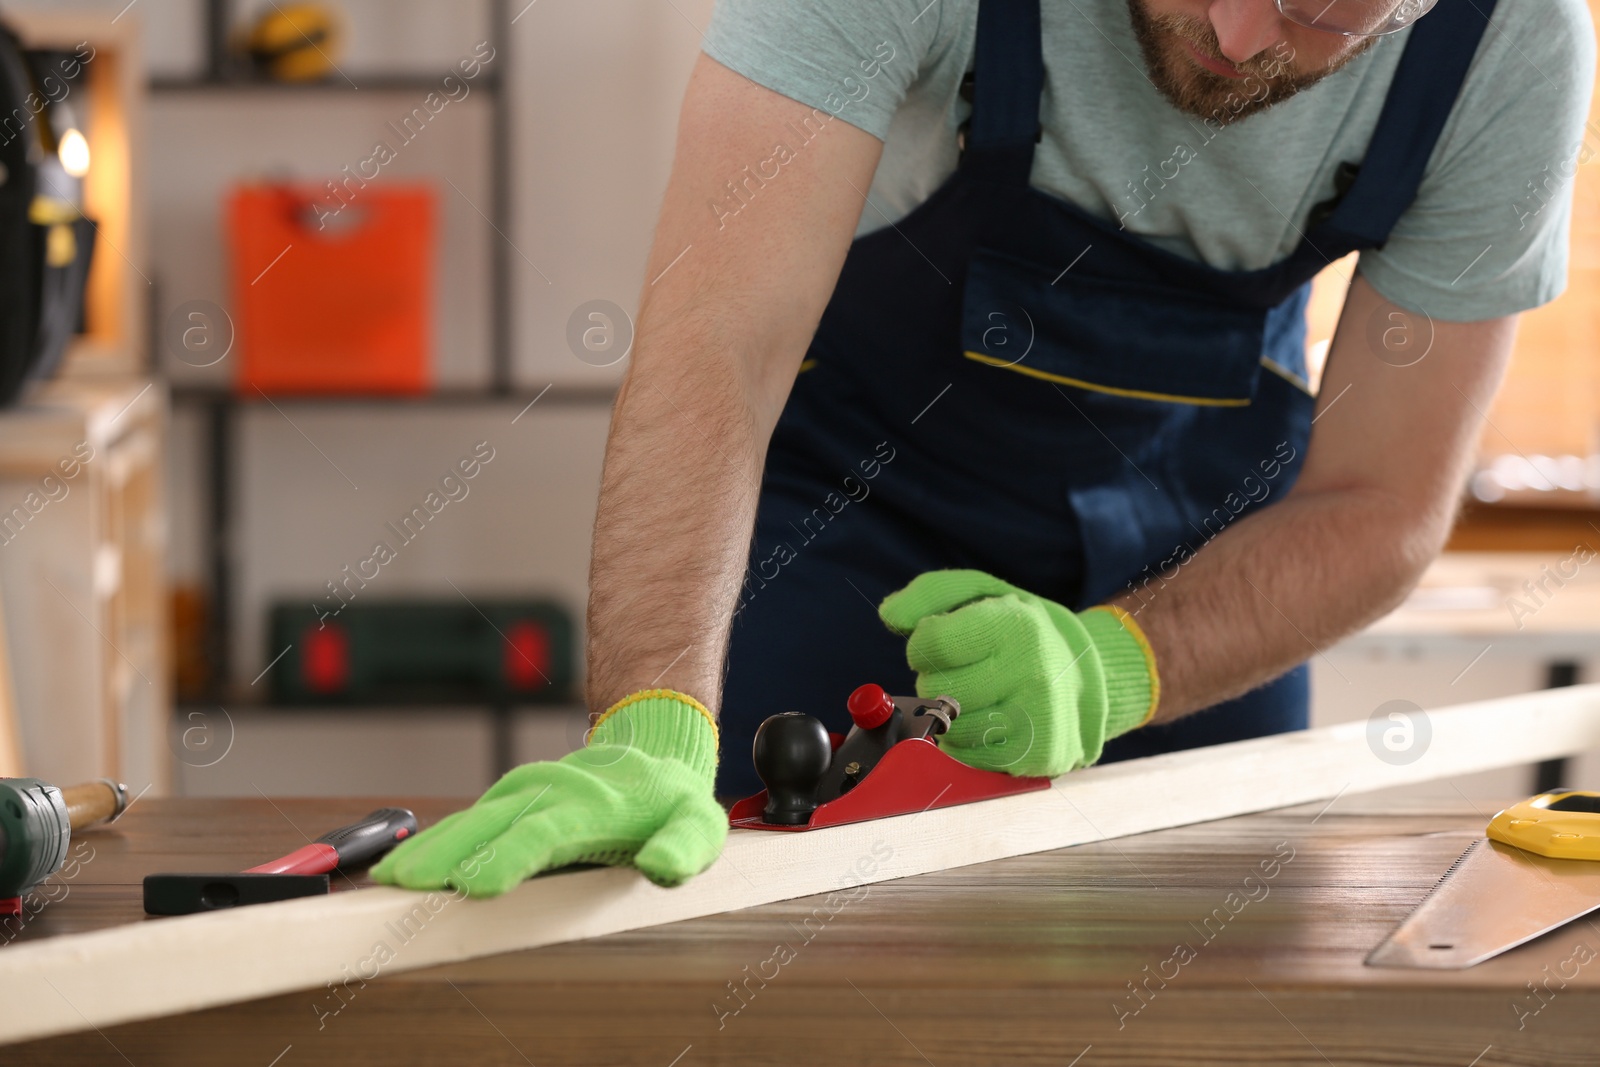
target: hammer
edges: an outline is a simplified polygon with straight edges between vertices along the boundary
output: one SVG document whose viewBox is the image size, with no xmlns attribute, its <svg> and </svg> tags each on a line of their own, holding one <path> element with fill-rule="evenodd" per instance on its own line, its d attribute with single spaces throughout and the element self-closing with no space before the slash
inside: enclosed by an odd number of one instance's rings
<svg viewBox="0 0 1600 1067">
<path fill-rule="evenodd" d="M 100 779 L 64 789 L 35 778 L 0 778 L 0 916 L 22 914 L 21 894 L 50 876 L 65 863 L 72 831 L 117 819 L 127 807 L 127 787 L 110 779 Z"/>
<path fill-rule="evenodd" d="M 178 915 L 327 894 L 331 886 L 327 872 L 373 861 L 419 830 L 413 812 L 402 808 L 381 808 L 351 824 L 329 832 L 287 855 L 237 873 L 162 873 L 147 875 L 143 882 L 144 910 L 151 915 Z"/>
</svg>

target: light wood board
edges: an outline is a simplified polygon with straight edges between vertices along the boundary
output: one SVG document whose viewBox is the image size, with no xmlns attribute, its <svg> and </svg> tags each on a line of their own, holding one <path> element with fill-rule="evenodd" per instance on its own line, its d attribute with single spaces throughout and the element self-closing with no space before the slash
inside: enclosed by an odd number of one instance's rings
<svg viewBox="0 0 1600 1067">
<path fill-rule="evenodd" d="M 1385 762 L 1370 747 L 1365 723 L 1346 724 L 1094 768 L 1062 777 L 1048 791 L 802 834 L 735 831 L 715 866 L 683 887 L 663 891 L 627 869 L 595 869 L 537 878 L 495 901 L 466 901 L 384 888 L 160 921 L 11 946 L 0 952 L 0 1043 L 194 1010 L 339 982 L 667 923 L 890 879 L 1541 759 L 1600 747 L 1600 686 L 1580 686 L 1431 711 L 1427 751 L 1408 764 Z"/>
<path fill-rule="evenodd" d="M 680 1067 L 840 1067 L 841 1060 L 878 1067 L 1089 1067 L 1233 1067 L 1467 1067 L 1595 1067 L 1594 1020 L 1600 1017 L 1600 967 L 1575 967 L 1574 944 L 1595 941 L 1581 921 L 1462 973 L 1365 967 L 1362 960 L 1431 889 L 1495 811 L 1522 796 L 1403 802 L 1388 792 L 1338 798 L 862 886 L 831 911 L 823 895 L 419 970 L 10 1045 L 0 1051 L 4 1067 L 267 1067 L 393 1067 L 401 1065 Z M 111 831 L 92 834 L 98 855 L 68 880 L 72 895 L 45 908 L 18 937 L 44 939 L 139 921 L 138 876 L 151 868 L 234 869 L 304 843 L 299 831 L 346 824 L 376 806 L 375 798 L 145 798 Z M 467 798 L 389 797 L 431 824 Z M 1176 945 L 1195 953 L 1180 966 Z"/>
<path fill-rule="evenodd" d="M 10 664 L 9 648 L 2 597 L 0 597 L 0 777 L 23 777 L 26 772 Z"/>
</svg>

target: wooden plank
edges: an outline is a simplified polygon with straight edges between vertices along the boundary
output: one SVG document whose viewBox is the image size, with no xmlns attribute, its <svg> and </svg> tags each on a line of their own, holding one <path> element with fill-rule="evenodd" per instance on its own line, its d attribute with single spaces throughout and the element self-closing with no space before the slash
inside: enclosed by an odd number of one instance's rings
<svg viewBox="0 0 1600 1067">
<path fill-rule="evenodd" d="M 595 869 L 540 877 L 493 901 L 471 901 L 383 888 L 227 912 L 149 922 L 14 946 L 0 953 L 0 1043 L 178 1013 L 347 980 L 352 973 L 385 974 L 647 927 L 896 878 L 1567 754 L 1600 747 L 1600 686 L 1578 686 L 1429 712 L 1427 747 L 1411 762 L 1386 761 L 1369 743 L 1366 723 L 1355 723 L 1098 767 L 1066 776 L 1047 791 L 803 834 L 735 832 L 714 867 L 681 888 L 663 891 L 627 869 Z"/>
<path fill-rule="evenodd" d="M 1077 1067 L 1111 1063 L 1195 1067 L 1242 1063 L 1320 1067 L 1464 1067 L 1493 1045 L 1477 1066 L 1593 1064 L 1593 1020 L 1600 1009 L 1600 968 L 1565 963 L 1579 940 L 1595 946 L 1594 932 L 1581 923 L 1465 972 L 1403 972 L 1363 967 L 1362 958 L 1433 884 L 1501 803 L 1452 801 L 1394 807 L 1386 797 L 1339 799 L 943 871 L 865 887 L 831 912 L 821 896 L 477 960 L 9 1046 L 0 1055 L 7 1067 L 104 1067 L 105 1063 L 192 1067 L 216 1065 L 382 1067 L 400 1063 L 499 1065 L 593 1064 L 694 1067 L 838 1067 L 845 1049 L 850 1063 L 903 1067 L 973 1063 L 1064 1067 L 1092 1044 Z M 95 909 L 78 895 L 89 883 L 124 902 L 124 923 L 137 917 L 135 873 L 155 864 L 228 867 L 301 841 L 293 826 L 312 832 L 362 814 L 372 802 L 330 799 L 189 799 L 144 799 L 128 814 L 125 850 L 108 833 L 64 900 L 44 909 L 37 921 L 77 927 Z M 449 811 L 449 803 L 417 801 L 419 818 Z M 1179 943 L 1195 954 L 1181 966 L 1172 960 Z"/>
<path fill-rule="evenodd" d="M 17 713 L 15 689 L 12 680 L 8 634 L 5 622 L 4 599 L 0 595 L 0 777 L 20 777 L 26 773 L 20 730 L 20 721 Z"/>
</svg>

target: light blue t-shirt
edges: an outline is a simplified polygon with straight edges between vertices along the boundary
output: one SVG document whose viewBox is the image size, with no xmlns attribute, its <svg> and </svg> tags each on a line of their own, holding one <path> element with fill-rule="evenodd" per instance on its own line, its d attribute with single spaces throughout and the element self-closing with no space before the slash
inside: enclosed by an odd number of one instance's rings
<svg viewBox="0 0 1600 1067">
<path fill-rule="evenodd" d="M 1261 269 L 1293 252 L 1313 206 L 1334 196 L 1334 173 L 1342 161 L 1361 162 L 1410 30 L 1395 33 L 1309 89 L 1228 126 L 1214 127 L 1173 107 L 1148 80 L 1125 0 L 1042 0 L 1042 35 L 1047 77 L 1041 105 L 1044 133 L 1033 166 L 1032 183 L 1175 253 L 1227 270 Z M 1600 154 L 1600 128 L 1585 127 L 1596 62 L 1594 32 L 1584 0 L 1500 0 L 1418 193 L 1384 248 L 1362 254 L 1358 269 L 1390 302 L 1441 320 L 1478 322 L 1547 303 L 1564 289 L 1573 175 L 1578 165 Z M 978 0 L 719 0 L 702 47 L 713 59 L 765 87 L 857 126 L 886 142 L 858 234 L 896 221 L 928 197 L 956 169 L 958 126 L 971 114 L 958 89 L 973 60 Z"/>
</svg>

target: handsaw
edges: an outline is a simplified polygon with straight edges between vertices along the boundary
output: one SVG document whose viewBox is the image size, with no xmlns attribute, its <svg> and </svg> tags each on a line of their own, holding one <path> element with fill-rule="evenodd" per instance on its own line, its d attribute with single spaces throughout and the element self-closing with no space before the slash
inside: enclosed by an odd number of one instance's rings
<svg viewBox="0 0 1600 1067">
<path fill-rule="evenodd" d="M 1365 960 L 1371 966 L 1446 969 L 1467 968 L 1600 909 L 1600 792 L 1563 790 L 1534 796 L 1496 814 L 1487 827 L 1487 837 L 1476 840 L 1452 864 L 1429 895 Z"/>
</svg>

